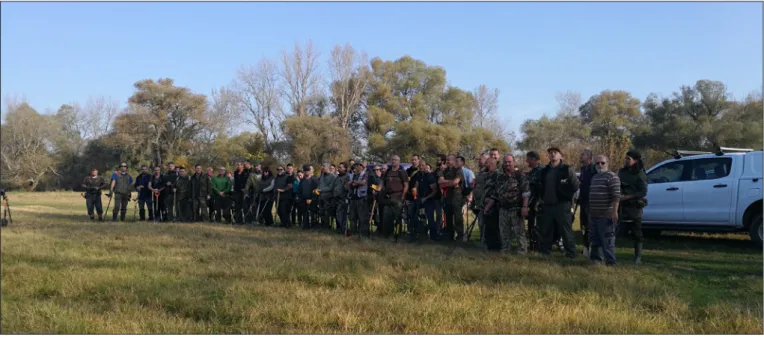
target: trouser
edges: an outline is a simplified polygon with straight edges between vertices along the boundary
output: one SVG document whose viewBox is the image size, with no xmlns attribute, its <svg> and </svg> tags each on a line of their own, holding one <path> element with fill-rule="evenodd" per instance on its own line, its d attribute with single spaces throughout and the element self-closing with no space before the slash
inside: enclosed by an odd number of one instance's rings
<svg viewBox="0 0 764 338">
<path fill-rule="evenodd" d="M 156 219 L 160 221 L 165 221 L 168 219 L 167 216 L 165 202 L 166 204 L 166 194 L 162 193 L 160 193 L 160 195 L 154 199 L 154 207 L 155 211 L 154 211 Z"/>
<path fill-rule="evenodd" d="M 463 204 L 461 195 L 459 194 L 445 200 L 444 214 L 446 222 L 446 237 L 445 239 L 449 241 L 454 239 L 454 235 L 456 235 L 457 239 L 461 239 L 464 233 L 464 221 L 462 211 Z"/>
<path fill-rule="evenodd" d="M 518 208 L 499 208 L 499 229 L 501 240 L 501 251 L 504 253 L 509 253 L 513 251 L 513 242 L 517 242 L 517 253 L 523 254 L 527 253 L 527 248 L 528 244 L 525 232 L 523 219 Z"/>
<path fill-rule="evenodd" d="M 215 222 L 221 222 L 221 218 L 225 219 L 226 223 L 231 223 L 230 206 L 230 201 L 228 197 L 224 195 L 225 196 L 213 196 L 215 208 Z"/>
<path fill-rule="evenodd" d="M 407 209 L 408 223 L 407 223 L 409 235 L 413 238 L 416 238 L 420 231 L 420 227 L 418 213 L 419 215 L 420 204 L 418 201 L 410 200 L 407 204 Z"/>
<path fill-rule="evenodd" d="M 233 209 L 234 219 L 236 223 L 243 224 L 244 222 L 243 216 L 244 208 L 244 193 L 240 191 L 233 191 Z"/>
<path fill-rule="evenodd" d="M 528 229 L 529 251 L 539 251 L 539 241 L 538 226 L 541 215 L 534 209 L 529 210 L 528 219 Z"/>
<path fill-rule="evenodd" d="M 643 212 L 642 208 L 629 206 L 622 206 L 619 211 L 619 218 L 621 227 L 625 227 L 623 233 L 629 232 L 631 236 L 635 243 L 643 243 L 642 222 L 642 216 Z"/>
<path fill-rule="evenodd" d="M 425 216 L 427 223 L 427 227 L 429 231 L 429 238 L 432 240 L 437 240 L 439 236 L 440 228 L 441 228 L 440 223 L 436 222 L 435 215 L 436 201 L 432 200 L 428 200 L 420 205 L 424 208 Z"/>
<path fill-rule="evenodd" d="M 101 194 L 86 194 L 86 205 L 88 214 L 92 219 L 94 215 L 94 208 L 100 218 L 103 214 Z"/>
<path fill-rule="evenodd" d="M 211 198 L 207 200 L 206 205 L 208 212 L 208 217 L 210 222 L 214 221 L 213 220 L 213 217 L 215 213 L 216 209 L 215 208 L 215 199 L 213 195 Z"/>
<path fill-rule="evenodd" d="M 556 229 L 562 235 L 566 257 L 573 258 L 576 256 L 575 247 L 575 239 L 572 227 L 571 202 L 563 202 L 553 205 L 544 205 L 543 210 L 542 221 L 539 228 L 541 244 L 541 254 L 551 254 L 552 247 L 552 243 L 554 239 L 554 230 Z"/>
<path fill-rule="evenodd" d="M 435 216 L 436 222 L 439 228 L 439 232 L 444 231 L 443 212 L 444 205 L 443 200 L 442 198 L 438 198 L 433 201 L 435 204 Z"/>
<path fill-rule="evenodd" d="M 483 240 L 485 243 L 486 249 L 490 251 L 500 251 L 502 247 L 502 244 L 499 227 L 500 211 L 495 208 L 486 214 L 484 213 L 482 217 L 483 224 L 483 228 L 485 232 L 483 236 Z"/>
<path fill-rule="evenodd" d="M 170 188 L 165 200 L 165 221 L 171 221 L 177 218 L 177 213 L 176 215 L 177 210 L 175 205 L 177 201 L 176 200 L 177 196 Z"/>
<path fill-rule="evenodd" d="M 300 200 L 296 197 L 292 202 L 292 206 L 290 211 L 292 224 L 297 225 L 301 225 L 302 223 L 302 214 L 299 212 L 298 207 Z"/>
<path fill-rule="evenodd" d="M 335 214 L 335 211 L 332 197 L 330 196 L 321 195 L 319 198 L 319 214 L 321 222 L 321 227 L 325 229 L 331 229 L 331 218 L 333 218 Z"/>
<path fill-rule="evenodd" d="M 336 208 L 335 212 L 336 226 L 338 232 L 344 232 L 347 226 L 348 215 L 348 208 L 349 204 L 343 199 L 340 199 L 335 201 Z"/>
<path fill-rule="evenodd" d="M 589 205 L 588 201 L 580 201 L 578 209 L 580 213 L 579 216 L 579 220 L 580 228 L 583 240 L 584 247 L 589 249 L 590 243 L 590 236 L 588 235 L 591 230 L 589 217 L 588 210 Z"/>
<path fill-rule="evenodd" d="M 261 197 L 259 204 L 260 212 L 261 216 L 264 225 L 269 226 L 273 225 L 274 221 L 273 220 L 273 201 L 271 198 Z"/>
<path fill-rule="evenodd" d="M 193 198 L 187 197 L 180 198 L 179 196 L 177 203 L 178 203 L 177 209 L 178 207 L 178 220 L 181 222 L 191 222 L 193 219 L 193 214 L 192 209 L 194 202 Z"/>
<path fill-rule="evenodd" d="M 355 233 L 359 233 L 364 236 L 368 237 L 370 235 L 369 216 L 369 207 L 368 202 L 364 199 L 355 199 L 350 201 L 350 213 L 349 215 L 351 232 Z"/>
<path fill-rule="evenodd" d="M 208 201 L 206 196 L 201 196 L 193 199 L 192 213 L 193 215 L 194 221 L 203 222 L 207 220 L 208 216 L 207 209 L 207 205 Z"/>
<path fill-rule="evenodd" d="M 139 197 L 138 199 L 139 215 L 141 221 L 142 221 L 146 220 L 145 215 L 146 217 L 146 209 L 147 205 L 149 207 L 148 214 L 149 220 L 153 220 L 153 211 L 151 208 L 151 197 L 149 196 L 147 197 Z"/>
<path fill-rule="evenodd" d="M 594 262 L 602 262 L 604 256 L 600 253 L 600 249 L 604 255 L 605 264 L 612 265 L 616 263 L 615 250 L 615 224 L 611 219 L 603 218 L 595 218 L 591 220 L 591 227 L 589 233 L 588 232 L 590 243 L 590 260 Z"/>
<path fill-rule="evenodd" d="M 384 201 L 383 211 L 383 215 L 382 219 L 383 223 L 382 229 L 380 230 L 380 234 L 387 237 L 393 234 L 395 230 L 395 226 L 401 222 L 402 202 L 401 196 L 392 196 Z"/>
<path fill-rule="evenodd" d="M 291 222 L 290 214 L 292 207 L 292 198 L 283 198 L 279 200 L 279 204 L 277 209 L 277 213 L 279 218 L 280 224 L 283 227 L 291 227 L 292 223 Z"/>
<path fill-rule="evenodd" d="M 120 216 L 120 221 L 124 221 L 127 210 L 128 203 L 130 199 L 130 194 L 126 194 L 114 193 L 113 197 L 114 201 L 114 205 L 112 221 L 116 221 L 118 212 L 119 212 Z"/>
<path fill-rule="evenodd" d="M 312 227 L 312 223 L 315 219 L 310 208 L 311 206 L 306 203 L 308 202 L 304 199 L 298 199 L 294 208 L 299 215 L 300 226 L 304 229 L 308 229 Z"/>
</svg>

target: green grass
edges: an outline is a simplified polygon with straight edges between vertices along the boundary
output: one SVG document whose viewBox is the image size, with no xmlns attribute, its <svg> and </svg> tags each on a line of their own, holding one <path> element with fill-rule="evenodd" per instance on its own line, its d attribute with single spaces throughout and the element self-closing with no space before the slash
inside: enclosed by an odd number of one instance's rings
<svg viewBox="0 0 764 338">
<path fill-rule="evenodd" d="M 469 246 L 394 243 L 378 239 L 366 242 L 329 233 L 272 228 L 237 228 L 215 224 L 94 223 L 87 220 L 83 199 L 75 193 L 13 193 L 10 198 L 15 223 L 0 232 L 2 241 L 1 328 L 3 333 L 283 333 L 590 333 L 762 334 L 762 251 L 741 235 L 670 235 L 646 242 L 643 267 L 629 264 L 632 252 L 629 243 L 618 244 L 618 267 L 591 267 L 582 257 L 570 262 L 557 253 L 550 257 L 504 257 Z M 132 203 L 127 218 L 132 219 Z"/>
</svg>

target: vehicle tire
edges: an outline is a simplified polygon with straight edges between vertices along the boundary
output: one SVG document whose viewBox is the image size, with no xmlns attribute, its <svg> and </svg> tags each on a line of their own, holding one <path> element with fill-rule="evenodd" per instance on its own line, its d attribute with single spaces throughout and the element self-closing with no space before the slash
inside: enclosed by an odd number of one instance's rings
<svg viewBox="0 0 764 338">
<path fill-rule="evenodd" d="M 753 217 L 750 223 L 749 228 L 749 235 L 754 242 L 758 247 L 762 247 L 763 239 L 764 236 L 763 231 L 764 220 L 761 213 Z"/>
</svg>

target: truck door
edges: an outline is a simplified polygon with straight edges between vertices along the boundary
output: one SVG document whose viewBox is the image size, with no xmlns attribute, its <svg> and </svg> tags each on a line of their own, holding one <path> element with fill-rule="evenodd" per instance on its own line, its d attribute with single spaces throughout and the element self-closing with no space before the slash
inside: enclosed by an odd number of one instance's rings
<svg viewBox="0 0 764 338">
<path fill-rule="evenodd" d="M 731 157 L 721 157 L 697 159 L 693 160 L 691 181 L 685 183 L 685 187 L 683 195 L 684 201 L 684 213 L 685 221 L 698 225 L 703 224 L 714 225 L 728 224 L 732 222 L 730 210 L 732 206 L 734 182 L 731 173 L 733 161 Z"/>
</svg>

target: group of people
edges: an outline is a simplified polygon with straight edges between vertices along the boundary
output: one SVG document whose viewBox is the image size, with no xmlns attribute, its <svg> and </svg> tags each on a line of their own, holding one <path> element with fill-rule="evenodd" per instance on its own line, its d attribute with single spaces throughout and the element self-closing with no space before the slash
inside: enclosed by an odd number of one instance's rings
<svg viewBox="0 0 764 338">
<path fill-rule="evenodd" d="M 610 265 L 615 264 L 615 236 L 619 225 L 628 228 L 634 241 L 634 263 L 640 264 L 642 247 L 641 214 L 646 203 L 647 181 L 640 153 L 633 150 L 626 154 L 623 167 L 616 173 L 610 171 L 607 157 L 584 151 L 580 156 L 580 178 L 572 165 L 564 162 L 561 150 L 555 146 L 547 149 L 549 163 L 544 166 L 538 153 L 533 151 L 526 153 L 527 173 L 517 167 L 513 154 L 501 155 L 496 148 L 480 155 L 476 176 L 465 164 L 465 158 L 455 155 L 439 155 L 429 163 L 418 155 L 411 156 L 410 167 L 404 170 L 399 155 L 392 156 L 389 164 L 368 166 L 351 160 L 338 165 L 324 164 L 317 175 L 309 164 L 295 172 L 293 165 L 277 166 L 275 174 L 267 167 L 247 161 L 237 163 L 233 173 L 221 166 L 216 175 L 211 167 L 203 173 L 201 165 L 194 166 L 192 174 L 170 162 L 165 173 L 157 166 L 151 175 L 144 164 L 135 180 L 127 172 L 127 165 L 123 162 L 107 184 L 94 168 L 83 184 L 90 218 L 102 220 L 101 190 L 109 188 L 109 201 L 114 200 L 112 221 L 124 221 L 132 192 L 136 190 L 140 220 L 167 222 L 217 222 L 274 225 L 273 208 L 282 228 L 297 225 L 304 229 L 332 229 L 347 236 L 356 234 L 364 238 L 371 237 L 371 225 L 375 223 L 377 235 L 384 237 L 407 235 L 412 243 L 424 235 L 431 240 L 448 242 L 467 240 L 476 222 L 480 235 L 480 241 L 488 250 L 519 254 L 535 251 L 549 256 L 555 243 L 570 258 L 576 258 L 576 241 L 572 227 L 576 208 L 580 211 L 580 222 L 584 240 L 584 254 L 593 261 Z M 465 215 L 474 219 L 470 225 L 464 221 Z"/>
</svg>

